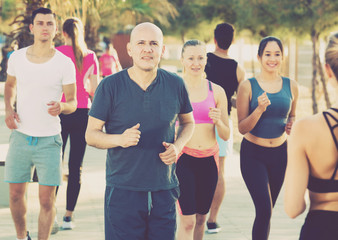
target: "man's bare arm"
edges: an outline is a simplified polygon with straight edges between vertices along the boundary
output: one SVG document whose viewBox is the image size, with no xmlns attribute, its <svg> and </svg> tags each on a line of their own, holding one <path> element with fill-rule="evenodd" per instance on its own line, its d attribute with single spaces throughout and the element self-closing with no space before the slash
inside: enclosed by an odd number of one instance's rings
<svg viewBox="0 0 338 240">
<path fill-rule="evenodd" d="M 139 129 L 140 125 L 139 123 L 132 127 L 127 129 L 121 134 L 108 134 L 103 131 L 103 127 L 105 122 L 99 119 L 89 116 L 87 128 L 85 136 L 88 145 L 98 148 L 102 149 L 106 149 L 118 147 L 122 147 L 124 148 L 137 145 L 139 141 L 141 133 L 138 129 Z"/>
</svg>

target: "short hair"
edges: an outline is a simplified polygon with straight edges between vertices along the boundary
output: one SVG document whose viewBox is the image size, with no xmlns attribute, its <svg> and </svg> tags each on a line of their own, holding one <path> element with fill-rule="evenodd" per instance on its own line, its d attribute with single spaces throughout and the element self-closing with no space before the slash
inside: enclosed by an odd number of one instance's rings
<svg viewBox="0 0 338 240">
<path fill-rule="evenodd" d="M 186 41 L 183 46 L 182 49 L 181 53 L 181 57 L 183 57 L 183 54 L 186 47 L 193 46 L 206 46 L 204 45 L 206 44 L 201 41 L 196 39 L 192 39 L 187 41 Z"/>
<path fill-rule="evenodd" d="M 230 46 L 233 40 L 234 36 L 235 29 L 234 26 L 228 23 L 222 23 L 217 25 L 214 31 L 214 37 L 218 45 L 221 49 L 227 50 Z"/>
<path fill-rule="evenodd" d="M 263 38 L 260 42 L 258 50 L 258 56 L 261 57 L 262 57 L 264 50 L 269 42 L 276 42 L 278 45 L 281 51 L 281 52 L 283 56 L 283 45 L 280 39 L 276 37 L 272 36 L 268 36 L 268 37 Z"/>
<path fill-rule="evenodd" d="M 31 22 L 33 25 L 34 21 L 34 20 L 37 14 L 44 14 L 44 15 L 48 14 L 52 14 L 55 19 L 55 16 L 56 18 L 55 13 L 53 13 L 51 9 L 47 8 L 40 7 L 42 8 L 39 8 L 35 10 L 32 13 Z"/>
<path fill-rule="evenodd" d="M 326 63 L 330 66 L 337 80 L 338 80 L 338 31 L 330 36 L 328 44 L 326 48 L 325 55 L 325 59 Z"/>
</svg>

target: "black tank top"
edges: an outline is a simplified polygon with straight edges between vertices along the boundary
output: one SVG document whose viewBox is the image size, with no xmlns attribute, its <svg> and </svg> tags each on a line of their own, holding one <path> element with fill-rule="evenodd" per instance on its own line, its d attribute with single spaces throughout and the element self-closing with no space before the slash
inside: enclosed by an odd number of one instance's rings
<svg viewBox="0 0 338 240">
<path fill-rule="evenodd" d="M 232 59 L 223 58 L 219 57 L 212 53 L 207 53 L 207 63 L 205 69 L 207 75 L 207 79 L 221 86 L 225 90 L 227 98 L 228 104 L 228 113 L 230 116 L 231 106 L 231 99 L 238 87 L 237 71 L 237 67 L 238 63 Z"/>
<path fill-rule="evenodd" d="M 331 178 L 329 179 L 323 179 L 317 178 L 313 176 L 310 173 L 309 178 L 308 185 L 308 189 L 312 191 L 312 192 L 321 193 L 338 192 L 338 180 L 334 179 L 337 172 L 338 166 L 338 158 L 337 161 L 336 167 Z M 329 112 L 323 112 L 324 117 L 329 127 L 336 146 L 337 151 L 338 149 L 338 142 L 336 137 L 334 133 L 334 129 L 338 126 L 338 119 L 335 117 Z M 332 126 L 330 122 L 329 118 L 333 119 L 335 122 Z M 331 109 L 338 113 L 338 109 L 332 108 Z"/>
</svg>

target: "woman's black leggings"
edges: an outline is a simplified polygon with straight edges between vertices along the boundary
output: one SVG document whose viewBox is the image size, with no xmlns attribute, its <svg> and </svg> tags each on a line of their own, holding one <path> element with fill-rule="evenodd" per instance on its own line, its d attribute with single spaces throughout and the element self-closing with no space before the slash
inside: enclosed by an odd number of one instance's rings
<svg viewBox="0 0 338 240">
<path fill-rule="evenodd" d="M 305 222 L 301 230 L 300 240 L 319 240 L 317 239 L 326 240 L 338 240 L 338 212 L 321 210 L 310 210 L 306 217 Z"/>
<path fill-rule="evenodd" d="M 287 161 L 287 144 L 285 141 L 280 147 L 271 147 L 273 148 L 264 147 L 254 144 L 243 138 L 240 151 L 240 163 L 242 175 L 254 203 L 256 212 L 256 215 L 252 231 L 252 240 L 267 240 L 270 229 L 270 221 L 272 213 L 272 210 L 275 204 L 283 183 Z"/>
<path fill-rule="evenodd" d="M 60 115 L 62 130 L 61 134 L 63 141 L 63 148 L 62 146 L 63 153 L 62 160 L 64 157 L 64 151 L 67 143 L 68 135 L 70 138 L 70 147 L 68 163 L 69 175 L 68 177 L 66 210 L 70 211 L 74 211 L 75 206 L 79 195 L 81 183 L 81 177 L 82 165 L 86 147 L 85 132 L 87 127 L 88 119 L 88 109 L 78 108 L 74 113 L 67 115 L 62 114 Z"/>
</svg>

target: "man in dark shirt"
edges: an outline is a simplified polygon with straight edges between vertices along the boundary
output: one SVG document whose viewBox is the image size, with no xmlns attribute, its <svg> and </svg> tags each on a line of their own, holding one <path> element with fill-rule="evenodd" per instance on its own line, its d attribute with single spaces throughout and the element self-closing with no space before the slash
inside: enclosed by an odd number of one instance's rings
<svg viewBox="0 0 338 240">
<path fill-rule="evenodd" d="M 228 55 L 228 50 L 234 39 L 234 35 L 235 29 L 231 24 L 225 23 L 217 25 L 214 31 L 215 52 L 207 54 L 207 64 L 205 68 L 205 71 L 207 75 L 207 79 L 221 86 L 226 92 L 228 103 L 229 125 L 231 130 L 230 139 L 227 141 L 222 140 L 217 133 L 217 140 L 220 148 L 219 159 L 219 176 L 215 194 L 211 207 L 208 222 L 207 220 L 208 233 L 216 233 L 220 230 L 220 226 L 216 222 L 218 212 L 224 197 L 225 193 L 224 166 L 226 157 L 230 155 L 233 147 L 232 143 L 233 139 L 232 122 L 230 117 L 230 113 L 232 105 L 232 101 L 231 100 L 238 87 L 239 83 L 244 79 L 245 73 L 243 69 L 239 66 L 237 62 Z"/>
<path fill-rule="evenodd" d="M 175 172 L 175 164 L 178 154 L 192 135 L 194 127 L 192 109 L 185 86 L 182 79 L 176 75 L 158 68 L 159 61 L 164 51 L 162 31 L 152 23 L 141 23 L 133 29 L 127 48 L 129 54 L 133 60 L 133 66 L 106 78 L 101 82 L 96 91 L 92 107 L 89 113 L 89 120 L 86 135 L 87 143 L 98 148 L 108 149 L 106 169 L 105 222 L 105 240 L 146 239 L 175 240 L 176 212 L 175 203 L 179 195 L 178 182 Z M 175 138 L 175 123 L 177 116 L 180 124 L 176 140 Z M 102 132 L 105 125 L 106 132 Z"/>
</svg>

